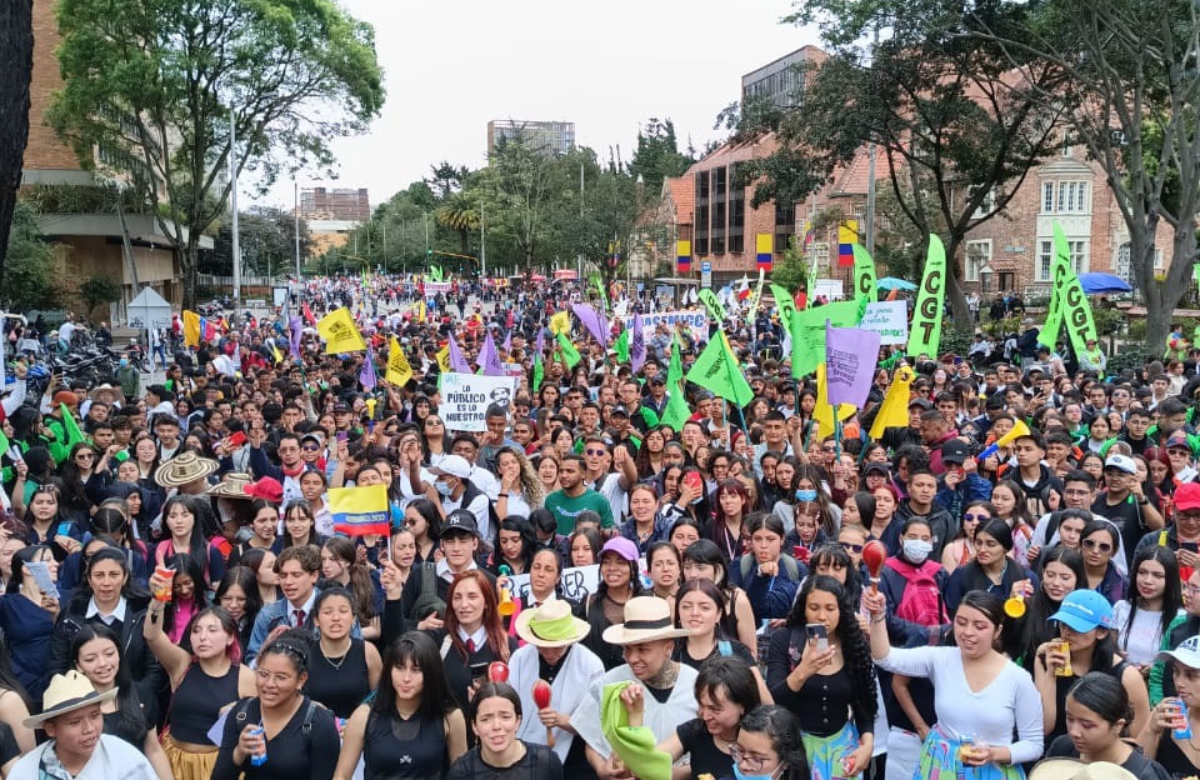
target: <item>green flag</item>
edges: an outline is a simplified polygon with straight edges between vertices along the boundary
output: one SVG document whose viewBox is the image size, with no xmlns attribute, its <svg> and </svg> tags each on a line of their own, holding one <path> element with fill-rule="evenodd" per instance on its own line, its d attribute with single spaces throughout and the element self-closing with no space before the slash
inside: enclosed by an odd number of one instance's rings
<svg viewBox="0 0 1200 780">
<path fill-rule="evenodd" d="M 786 329 L 790 329 L 792 315 L 796 312 L 796 308 L 794 300 L 790 293 L 782 286 L 775 284 L 771 284 L 770 288 L 780 314 L 781 325 Z"/>
<path fill-rule="evenodd" d="M 429 271 L 430 281 L 435 282 L 443 282 L 443 272 L 441 267 L 430 264 Z"/>
<path fill-rule="evenodd" d="M 77 444 L 85 441 L 84 435 L 79 427 L 78 423 L 71 414 L 68 408 L 65 404 L 60 404 L 60 409 L 63 419 L 64 430 L 67 437 L 66 447 L 70 448 Z"/>
<path fill-rule="evenodd" d="M 618 359 L 620 363 L 630 363 L 630 348 L 629 344 L 630 336 L 630 332 L 627 327 L 622 332 L 614 344 Z"/>
<path fill-rule="evenodd" d="M 1094 321 L 1089 302 L 1080 282 L 1071 265 L 1069 246 L 1065 234 L 1057 223 L 1053 227 L 1055 246 L 1054 286 L 1056 293 L 1060 298 L 1059 315 L 1067 330 L 1075 355 L 1082 355 L 1087 351 L 1086 341 L 1097 339 Z M 1051 341 L 1043 343 L 1052 348 L 1055 344 Z M 1052 336 L 1057 338 L 1057 329 Z"/>
<path fill-rule="evenodd" d="M 544 368 L 542 354 L 536 354 L 533 372 L 533 392 L 536 393 L 539 391 L 544 378 Z"/>
<path fill-rule="evenodd" d="M 1066 273 L 1059 273 L 1060 260 L 1065 271 L 1069 271 L 1069 247 L 1059 225 L 1055 223 L 1053 227 L 1055 249 L 1051 267 L 1051 296 L 1046 320 L 1038 335 L 1038 343 L 1053 349 L 1062 326 L 1064 295 L 1068 277 Z"/>
<path fill-rule="evenodd" d="M 733 402 L 741 408 L 753 401 L 754 394 L 744 376 L 730 347 L 724 331 L 718 331 L 705 348 L 687 375 L 688 381 L 710 390 L 714 395 Z"/>
<path fill-rule="evenodd" d="M 567 363 L 568 369 L 573 369 L 582 359 L 580 354 L 565 333 L 560 332 L 556 337 Z"/>
<path fill-rule="evenodd" d="M 11 444 L 9 440 L 2 430 L 0 430 L 0 455 L 8 452 L 11 447 Z"/>
<path fill-rule="evenodd" d="M 875 264 L 869 252 L 862 246 L 856 243 L 853 244 L 855 297 L 861 297 L 865 296 L 870 303 L 878 301 L 878 295 Z"/>
<path fill-rule="evenodd" d="M 709 317 L 713 319 L 714 323 L 719 326 L 723 325 L 726 315 L 724 307 L 716 295 L 711 289 L 706 288 L 699 291 L 699 299 L 704 305 L 708 313 Z"/>
<path fill-rule="evenodd" d="M 918 295 L 910 330 L 910 336 L 907 347 L 907 353 L 911 358 L 924 354 L 931 358 L 937 358 L 940 341 L 945 296 L 946 278 L 946 259 L 944 245 L 937 236 L 930 234 L 929 244 L 925 269 Z"/>
<path fill-rule="evenodd" d="M 796 379 L 814 373 L 818 365 L 825 362 L 826 340 L 825 324 L 827 319 L 833 327 L 856 327 L 861 320 L 863 308 L 861 299 L 853 299 L 828 304 L 796 312 L 792 319 L 792 326 L 789 330 L 792 341 L 792 374 Z"/>
<path fill-rule="evenodd" d="M 681 356 L 677 338 L 673 333 L 671 355 L 667 374 L 668 402 L 663 413 L 662 422 L 678 432 L 689 418 L 691 413 L 684 397 L 684 393 L 681 383 L 683 376 Z"/>
</svg>

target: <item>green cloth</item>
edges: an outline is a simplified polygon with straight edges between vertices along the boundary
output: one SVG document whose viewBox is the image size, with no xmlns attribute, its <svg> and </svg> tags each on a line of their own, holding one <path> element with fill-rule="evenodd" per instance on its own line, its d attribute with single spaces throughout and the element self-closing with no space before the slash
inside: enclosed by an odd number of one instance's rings
<svg viewBox="0 0 1200 780">
<path fill-rule="evenodd" d="M 579 352 L 564 333 L 560 333 L 556 336 L 569 371 L 572 369 L 583 359 Z"/>
<path fill-rule="evenodd" d="M 690 417 L 691 411 L 684 397 L 684 391 L 681 384 L 683 374 L 680 349 L 677 337 L 673 333 L 672 338 L 671 353 L 666 384 L 669 395 L 667 404 L 661 418 L 661 423 L 667 425 L 677 432 L 681 431 L 684 424 Z"/>
<path fill-rule="evenodd" d="M 582 511 L 589 510 L 597 512 L 601 518 L 601 527 L 607 529 L 615 526 L 611 505 L 603 495 L 593 489 L 585 489 L 583 493 L 576 497 L 568 497 L 561 488 L 546 497 L 545 506 L 555 517 L 559 534 L 566 536 L 574 531 L 577 517 Z"/>
<path fill-rule="evenodd" d="M 1154 708 L 1164 697 L 1163 682 L 1166 666 L 1165 662 L 1156 660 L 1152 665 L 1149 677 L 1149 688 L 1150 705 Z M 1172 634 L 1175 628 L 1188 620 L 1190 616 L 1181 612 L 1170 624 L 1162 639 L 1160 651 L 1169 651 L 1175 649 L 1170 646 Z"/>
<path fill-rule="evenodd" d="M 672 773 L 672 764 L 670 755 L 657 749 L 654 734 L 648 727 L 633 727 L 628 725 L 628 714 L 620 698 L 621 692 L 632 683 L 626 681 L 609 683 L 604 687 L 601 698 L 600 714 L 602 733 L 619 757 L 638 780 L 670 780 Z"/>
<path fill-rule="evenodd" d="M 709 342 L 687 375 L 687 380 L 710 391 L 716 396 L 735 403 L 739 407 L 745 407 L 753 400 L 754 394 L 729 346 L 723 331 L 718 331 Z"/>
</svg>

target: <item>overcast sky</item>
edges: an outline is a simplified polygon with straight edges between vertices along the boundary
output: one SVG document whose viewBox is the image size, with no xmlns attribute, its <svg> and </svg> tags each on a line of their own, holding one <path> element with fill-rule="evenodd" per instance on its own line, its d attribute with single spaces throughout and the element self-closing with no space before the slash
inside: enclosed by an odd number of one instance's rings
<svg viewBox="0 0 1200 780">
<path fill-rule="evenodd" d="M 333 142 L 341 166 L 338 180 L 321 182 L 302 177 L 300 186 L 369 187 L 372 207 L 428 173 L 431 164 L 444 160 L 475 169 L 485 164 L 487 122 L 492 119 L 575 121 L 578 145 L 593 147 L 606 160 L 609 146 L 619 146 L 626 162 L 635 146 L 638 127 L 650 117 L 673 118 L 682 152 L 689 136 L 698 150 L 719 134 L 712 129 L 717 113 L 740 95 L 740 76 L 804 45 L 819 43 L 812 32 L 778 23 L 791 10 L 791 0 L 746 0 L 740 3 L 716 0 L 619 0 L 592 4 L 523 0 L 490 3 L 477 0 L 341 0 L 350 13 L 375 26 L 379 62 L 385 73 L 386 105 L 367 135 Z M 293 187 L 281 183 L 270 199 L 290 207 Z"/>
</svg>

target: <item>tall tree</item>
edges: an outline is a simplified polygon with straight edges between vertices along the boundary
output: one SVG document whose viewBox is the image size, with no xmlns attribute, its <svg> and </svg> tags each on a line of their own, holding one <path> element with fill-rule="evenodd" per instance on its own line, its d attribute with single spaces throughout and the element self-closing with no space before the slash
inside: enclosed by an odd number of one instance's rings
<svg viewBox="0 0 1200 780">
<path fill-rule="evenodd" d="M 0 4 L 0 73 L 5 74 L 0 81 L 0 280 L 4 282 L 9 238 L 23 166 L 23 157 L 29 130 L 30 90 L 33 62 L 32 0 L 8 0 Z"/>
<path fill-rule="evenodd" d="M 83 165 L 116 168 L 164 204 L 158 215 L 159 227 L 173 240 L 184 277 L 184 306 L 193 306 L 200 236 L 225 212 L 230 186 L 227 174 L 232 153 L 239 172 L 252 170 L 261 186 L 269 185 L 281 171 L 313 163 L 331 168 L 330 138 L 361 132 L 383 104 L 382 75 L 375 58 L 373 28 L 345 14 L 332 0 L 59 0 L 58 20 L 63 40 L 58 54 L 65 83 L 49 114 L 57 131 L 72 143 Z M 236 146 L 231 142 L 230 121 L 236 130 Z"/>
<path fill-rule="evenodd" d="M 552 256 L 548 250 L 552 241 L 553 223 L 550 216 L 555 206 L 555 195 L 562 181 L 562 167 L 558 159 L 517 137 L 500 140 L 492 153 L 489 166 L 481 171 L 479 186 L 484 199 L 489 231 L 511 241 L 517 250 L 516 262 L 527 271 L 546 266 Z"/>
<path fill-rule="evenodd" d="M 635 180 L 640 175 L 648 192 L 657 193 L 661 190 L 663 178 L 681 176 L 694 161 L 679 151 L 673 121 L 669 118 L 661 121 L 657 118 L 651 118 L 644 127 L 639 129 L 636 148 L 628 167 L 629 173 Z"/>
<path fill-rule="evenodd" d="M 756 204 L 778 197 L 793 203 L 826 181 L 871 143 L 875 145 L 898 210 L 921 235 L 940 234 L 954 270 L 947 278 L 947 295 L 958 323 L 971 322 L 959 275 L 958 251 L 971 229 L 1003 212 L 1031 169 L 1056 151 L 1058 111 L 1037 98 L 1038 91 L 1054 89 L 1062 80 L 1061 70 L 1045 63 L 1030 64 L 1023 79 L 1014 76 L 1011 58 L 996 44 L 983 44 L 969 34 L 983 23 L 1007 31 L 1021 30 L 1028 10 L 1015 3 L 1002 9 L 989 2 L 975 3 L 976 14 L 964 14 L 962 4 L 947 0 L 814 0 L 788 21 L 819 24 L 832 51 L 830 58 L 807 75 L 802 108 L 786 113 L 778 125 L 781 148 L 775 155 L 748 167 L 747 174 L 766 177 L 754 196 Z M 866 51 L 858 44 L 875 29 L 889 29 L 890 35 Z"/>
<path fill-rule="evenodd" d="M 277 207 L 253 206 L 239 213 L 239 238 L 243 267 L 246 271 L 258 274 L 294 272 L 295 242 L 295 221 L 292 212 Z M 232 274 L 232 223 L 226 219 L 215 237 L 211 261 L 212 273 L 227 275 Z M 308 257 L 312 241 L 306 220 L 300 219 L 300 256 Z"/>
<path fill-rule="evenodd" d="M 1170 330 L 1173 313 L 1186 294 L 1197 257 L 1196 219 L 1200 216 L 1200 131 L 1197 127 L 1197 105 L 1200 100 L 1200 78 L 1195 65 L 1200 53 L 1200 9 L 1190 0 L 1089 0 L 1085 4 L 1064 0 L 1048 0 L 1037 5 L 1026 29 L 1015 32 L 981 23 L 975 37 L 989 45 L 1001 44 L 1023 71 L 1048 66 L 1062 69 L 1068 77 L 1055 89 L 1040 89 L 1040 98 L 1048 105 L 1059 107 L 1068 115 L 1071 139 L 1083 144 L 1102 168 L 1129 235 L 1129 270 L 1147 308 L 1147 343 L 1161 350 Z M 1161 278 L 1155 267 L 1155 236 L 1163 221 L 1172 229 L 1171 263 Z M 1011 0 L 1004 5 L 1025 5 Z"/>
</svg>

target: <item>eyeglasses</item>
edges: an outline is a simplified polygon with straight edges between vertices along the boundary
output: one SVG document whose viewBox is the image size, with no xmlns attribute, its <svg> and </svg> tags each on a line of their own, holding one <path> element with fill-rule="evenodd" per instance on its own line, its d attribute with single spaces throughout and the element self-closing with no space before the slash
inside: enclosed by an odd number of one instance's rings
<svg viewBox="0 0 1200 780">
<path fill-rule="evenodd" d="M 1102 542 L 1092 539 L 1083 540 L 1083 548 L 1090 550 L 1098 550 L 1103 553 L 1111 553 L 1113 550 L 1113 544 L 1106 542 Z"/>
<path fill-rule="evenodd" d="M 320 451 L 321 448 L 320 445 L 314 444 L 307 444 L 302 447 L 302 451 L 311 452 L 315 452 Z"/>
<path fill-rule="evenodd" d="M 735 744 L 730 746 L 730 756 L 735 764 L 743 764 L 751 771 L 760 772 L 765 766 L 771 759 L 761 756 L 746 753 L 739 745 Z"/>
<path fill-rule="evenodd" d="M 95 454 L 90 452 L 81 452 L 76 454 L 75 459 L 84 459 L 91 460 L 95 458 Z"/>
<path fill-rule="evenodd" d="M 991 518 L 989 514 L 974 514 L 968 513 L 963 516 L 963 521 L 973 521 L 984 522 Z"/>
<path fill-rule="evenodd" d="M 839 542 L 842 549 L 849 553 L 861 554 L 865 545 L 845 542 Z"/>
<path fill-rule="evenodd" d="M 441 426 L 444 424 L 440 420 L 430 419 L 425 422 L 427 427 L 430 426 Z"/>
<path fill-rule="evenodd" d="M 607 453 L 605 449 L 586 449 L 584 453 L 588 456 L 602 456 Z"/>
</svg>

